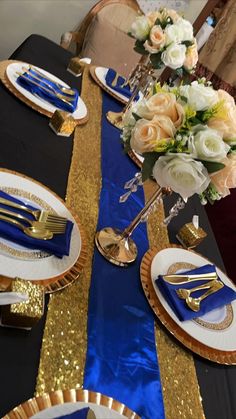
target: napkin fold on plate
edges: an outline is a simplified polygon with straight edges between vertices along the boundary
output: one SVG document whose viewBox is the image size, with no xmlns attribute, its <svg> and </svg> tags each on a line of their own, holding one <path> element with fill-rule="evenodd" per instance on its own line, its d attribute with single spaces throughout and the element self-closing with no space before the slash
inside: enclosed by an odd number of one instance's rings
<svg viewBox="0 0 236 419">
<path fill-rule="evenodd" d="M 180 299 L 175 291 L 182 288 L 189 289 L 205 284 L 209 280 L 197 281 L 189 281 L 188 283 L 175 285 L 170 284 L 163 279 L 162 275 L 159 275 L 157 280 L 155 282 L 157 286 L 168 303 L 179 319 L 179 320 L 184 321 L 193 319 L 201 316 L 221 306 L 228 304 L 236 298 L 236 292 L 232 289 L 224 284 L 224 287 L 219 290 L 206 298 L 201 302 L 200 306 L 200 310 L 197 312 L 192 311 L 187 305 L 184 299 Z M 201 274 L 205 273 L 216 272 L 215 265 L 208 264 L 201 267 L 185 272 L 184 271 L 184 275 L 191 274 Z M 191 293 L 191 297 L 195 297 L 197 298 L 204 294 L 208 290 L 204 289 Z"/>
<path fill-rule="evenodd" d="M 54 255 L 61 258 L 65 255 L 69 255 L 70 247 L 71 235 L 73 227 L 73 223 L 69 220 L 67 221 L 66 230 L 64 234 L 55 234 L 51 240 L 44 240 L 32 238 L 28 236 L 22 231 L 15 226 L 11 224 L 4 221 L 0 220 L 0 236 L 10 241 L 14 242 L 27 248 L 34 249 L 42 250 L 46 252 Z M 26 205 L 25 203 L 18 199 L 0 190 L 0 198 L 4 198 L 16 203 L 27 206 L 28 208 L 33 210 L 38 209 L 30 205 Z M 24 216 L 30 218 L 28 219 L 34 220 L 34 217 L 22 210 L 1 204 L 0 203 L 0 207 L 7 209 L 13 212 L 19 213 Z M 26 226 L 30 225 L 20 220 L 19 221 Z"/>
<path fill-rule="evenodd" d="M 112 85 L 112 83 L 117 74 L 117 72 L 116 71 L 112 69 L 108 69 L 105 79 L 107 86 L 121 94 L 129 98 L 131 97 L 133 92 L 131 90 L 130 92 L 130 87 L 131 86 L 127 85 L 123 87 L 122 88 L 122 84 L 126 81 L 123 77 L 119 75 L 115 86 Z M 139 96 L 137 94 L 136 100 L 137 100 Z"/>
<path fill-rule="evenodd" d="M 74 92 L 74 96 L 64 93 L 60 88 L 56 82 L 49 81 L 48 79 L 41 76 L 37 73 L 30 69 L 22 75 L 17 78 L 17 83 L 22 87 L 34 95 L 39 97 L 55 106 L 55 107 L 71 113 L 72 113 L 76 110 L 79 94 L 76 89 L 72 89 Z M 64 100 L 57 96 L 58 94 L 61 95 Z M 71 99 L 73 96 L 73 101 L 67 99 Z"/>
<path fill-rule="evenodd" d="M 88 407 L 87 407 L 76 411 L 70 414 L 62 415 L 64 416 L 57 417 L 54 419 L 96 419 L 96 417 L 93 411 Z"/>
</svg>

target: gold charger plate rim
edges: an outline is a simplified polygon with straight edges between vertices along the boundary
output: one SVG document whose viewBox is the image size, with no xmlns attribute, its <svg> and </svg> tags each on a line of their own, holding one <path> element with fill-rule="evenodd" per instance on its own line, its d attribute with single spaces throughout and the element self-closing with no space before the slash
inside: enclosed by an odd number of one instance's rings
<svg viewBox="0 0 236 419">
<path fill-rule="evenodd" d="M 26 62 L 21 61 L 17 60 L 7 60 L 1 62 L 1 65 L 4 65 L 4 74 L 0 76 L 1 79 L 6 88 L 12 93 L 20 100 L 36 111 L 50 118 L 53 116 L 53 113 L 48 111 L 45 109 L 36 104 L 29 99 L 27 98 L 15 88 L 7 76 L 6 71 L 7 68 L 9 64 L 18 63 L 22 63 L 26 65 L 31 65 Z M 88 110 L 87 108 L 87 113 L 85 117 L 80 119 L 74 119 L 77 123 L 77 125 L 81 125 L 86 123 L 87 122 L 89 118 Z"/>
<path fill-rule="evenodd" d="M 83 269 L 86 262 L 87 256 L 87 250 L 86 237 L 85 232 L 77 215 L 68 206 L 65 201 L 61 198 L 49 188 L 40 182 L 32 178 L 21 173 L 0 167 L 0 173 L 3 172 L 19 176 L 32 182 L 40 186 L 46 190 L 62 203 L 71 213 L 75 220 L 80 232 L 81 238 L 81 249 L 78 258 L 72 267 L 62 274 L 43 280 L 43 279 L 31 281 L 35 284 L 39 284 L 45 286 L 45 293 L 52 293 L 60 290 L 72 284 L 80 275 Z M 0 275 L 1 284 L 0 288 L 2 292 L 11 282 L 12 278 L 8 278 L 3 275 Z"/>
<path fill-rule="evenodd" d="M 148 250 L 143 257 L 140 267 L 140 274 L 142 286 L 147 299 L 153 311 L 161 322 L 173 336 L 189 349 L 202 357 L 214 362 L 227 365 L 236 365 L 236 350 L 232 351 L 224 351 L 207 346 L 191 336 L 176 323 L 162 305 L 154 289 L 154 288 L 151 276 L 151 268 L 152 262 L 157 253 L 164 249 L 171 248 L 178 248 L 182 249 L 182 246 L 171 244 L 167 246 L 154 247 Z M 192 250 L 188 250 L 193 253 L 198 254 Z M 208 259 L 203 256 L 207 261 Z"/>
<path fill-rule="evenodd" d="M 62 390 L 58 390 L 43 394 L 43 395 L 32 398 L 21 404 L 16 407 L 4 416 L 2 419 L 27 419 L 36 414 L 48 408 L 66 403 L 73 402 L 95 403 L 100 406 L 106 407 L 130 419 L 140 419 L 140 416 L 126 406 L 122 403 L 110 397 L 97 392 L 90 391 L 85 389 L 77 388 L 79 389 Z"/>
</svg>

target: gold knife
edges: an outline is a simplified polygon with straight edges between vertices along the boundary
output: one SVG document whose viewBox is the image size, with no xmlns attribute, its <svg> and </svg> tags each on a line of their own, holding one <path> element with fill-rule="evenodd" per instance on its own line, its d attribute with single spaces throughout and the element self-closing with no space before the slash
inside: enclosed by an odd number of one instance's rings
<svg viewBox="0 0 236 419">
<path fill-rule="evenodd" d="M 186 274 L 188 275 L 182 274 L 178 274 L 164 275 L 162 276 L 164 280 L 170 284 L 176 285 L 180 284 L 185 284 L 189 282 L 198 281 L 202 281 L 207 280 L 205 281 L 214 280 L 218 278 L 218 276 L 216 272 L 209 272 L 211 273 L 197 274 Z"/>
</svg>

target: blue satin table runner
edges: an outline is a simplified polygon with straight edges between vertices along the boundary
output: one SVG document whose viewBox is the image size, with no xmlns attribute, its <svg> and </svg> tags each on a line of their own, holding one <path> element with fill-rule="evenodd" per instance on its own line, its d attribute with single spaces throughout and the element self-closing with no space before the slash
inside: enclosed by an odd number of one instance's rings
<svg viewBox="0 0 236 419">
<path fill-rule="evenodd" d="M 144 295 L 140 281 L 140 264 L 142 257 L 148 248 L 146 225 L 141 223 L 132 235 L 138 247 L 138 257 L 135 263 L 127 268 L 118 267 L 105 260 L 95 248 L 89 300 L 88 319 L 88 343 L 84 379 L 84 387 L 93 391 L 97 391 L 114 398 L 123 403 L 136 412 L 144 419 L 160 419 L 165 418 L 159 368 L 156 351 L 154 327 L 154 315 Z M 124 229 L 144 206 L 144 199 L 142 187 L 123 204 L 119 204 L 119 198 L 124 192 L 123 186 L 138 170 L 136 166 L 124 153 L 121 143 L 119 131 L 107 122 L 105 115 L 108 110 L 120 111 L 122 107 L 104 92 L 103 99 L 102 142 L 101 146 L 102 184 L 98 224 L 97 229 L 109 226 Z"/>
</svg>

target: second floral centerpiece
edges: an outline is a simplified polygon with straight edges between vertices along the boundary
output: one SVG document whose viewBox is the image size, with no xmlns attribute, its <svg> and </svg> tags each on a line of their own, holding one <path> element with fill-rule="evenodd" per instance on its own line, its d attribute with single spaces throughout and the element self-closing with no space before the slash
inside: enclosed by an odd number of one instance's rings
<svg viewBox="0 0 236 419">
<path fill-rule="evenodd" d="M 126 150 L 131 149 L 144 157 L 142 168 L 142 177 L 144 182 L 148 178 L 153 178 L 162 187 L 169 187 L 185 200 L 197 193 L 202 203 L 213 202 L 229 194 L 229 188 L 236 187 L 236 129 L 236 106 L 233 98 L 224 90 L 216 90 L 204 80 L 193 81 L 190 85 L 182 85 L 175 87 L 156 85 L 151 96 L 134 104 L 125 117 L 122 136 Z"/>
</svg>

